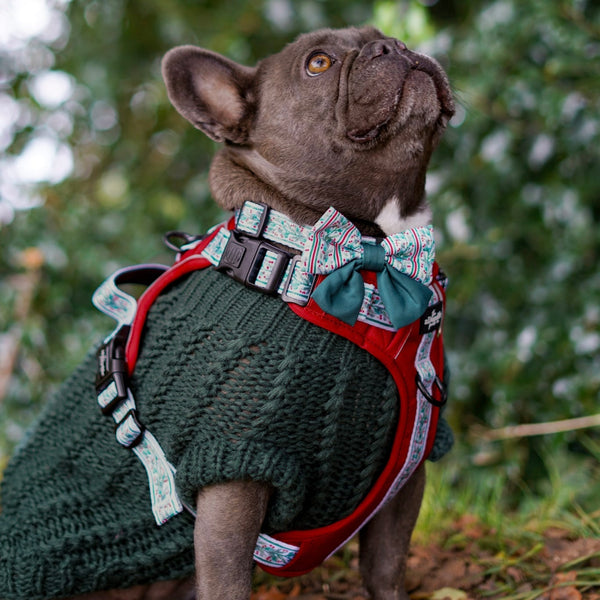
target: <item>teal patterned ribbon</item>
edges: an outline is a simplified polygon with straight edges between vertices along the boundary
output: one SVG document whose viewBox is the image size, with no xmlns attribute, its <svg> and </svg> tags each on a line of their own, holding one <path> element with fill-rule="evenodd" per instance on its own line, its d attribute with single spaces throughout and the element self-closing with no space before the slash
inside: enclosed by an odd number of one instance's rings
<svg viewBox="0 0 600 600">
<path fill-rule="evenodd" d="M 351 325 L 355 323 L 360 311 L 364 296 L 364 281 L 359 270 L 369 270 L 377 272 L 377 287 L 393 326 L 398 329 L 411 323 L 421 316 L 426 309 L 432 293 L 427 284 L 431 281 L 435 250 L 432 226 L 413 228 L 387 237 L 378 244 L 370 238 L 364 240 L 357 228 L 334 208 L 330 208 L 315 225 L 307 240 L 303 253 L 303 259 L 306 270 L 310 273 L 327 275 L 311 296 L 324 311 Z"/>
</svg>

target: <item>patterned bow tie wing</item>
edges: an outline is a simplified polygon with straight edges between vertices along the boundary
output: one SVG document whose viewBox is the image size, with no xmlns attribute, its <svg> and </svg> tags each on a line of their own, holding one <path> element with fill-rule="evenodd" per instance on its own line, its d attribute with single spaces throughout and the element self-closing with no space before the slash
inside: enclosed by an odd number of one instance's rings
<svg viewBox="0 0 600 600">
<path fill-rule="evenodd" d="M 428 226 L 409 229 L 385 238 L 381 244 L 385 251 L 386 259 L 392 267 L 424 285 L 430 283 L 432 276 L 432 268 L 435 257 L 435 245 L 433 231 L 433 226 Z"/>
<path fill-rule="evenodd" d="M 304 265 L 308 272 L 316 274 L 328 274 L 363 256 L 362 237 L 358 229 L 345 217 L 331 206 L 314 226 L 307 238 L 303 254 Z"/>
<path fill-rule="evenodd" d="M 307 271 L 316 274 L 328 274 L 327 278 L 313 291 L 312 298 L 324 311 L 351 325 L 355 323 L 360 311 L 364 295 L 364 282 L 356 267 L 360 266 L 364 252 L 362 244 L 362 237 L 358 229 L 332 206 L 318 221 L 309 235 L 303 253 L 303 262 Z"/>
<path fill-rule="evenodd" d="M 433 292 L 425 285 L 431 282 L 432 274 L 432 268 L 435 255 L 435 248 L 432 227 L 428 226 L 406 230 L 384 239 L 382 244 L 389 267 L 378 273 L 377 278 L 377 286 L 389 317 L 393 325 L 398 329 L 413 322 L 421 316 L 427 307 Z"/>
<path fill-rule="evenodd" d="M 422 315 L 432 294 L 426 284 L 430 283 L 434 256 L 433 232 L 430 226 L 407 230 L 384 239 L 380 246 L 364 242 L 358 229 L 337 210 L 330 208 L 315 225 L 307 240 L 303 253 L 303 260 L 306 270 L 311 273 L 328 275 L 314 291 L 312 297 L 324 311 L 351 325 L 355 323 L 361 308 L 364 296 L 364 281 L 359 271 L 363 269 L 376 271 L 378 289 L 392 323 L 398 329 L 412 322 Z"/>
</svg>

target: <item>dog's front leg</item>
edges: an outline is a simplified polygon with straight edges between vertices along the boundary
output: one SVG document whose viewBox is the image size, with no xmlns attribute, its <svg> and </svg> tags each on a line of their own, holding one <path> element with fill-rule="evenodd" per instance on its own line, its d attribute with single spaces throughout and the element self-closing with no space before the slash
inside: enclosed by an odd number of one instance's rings
<svg viewBox="0 0 600 600">
<path fill-rule="evenodd" d="M 360 569 L 367 589 L 373 600 L 409 600 L 404 585 L 406 566 L 410 540 L 419 512 L 425 483 L 425 467 L 422 465 L 392 500 L 386 504 L 360 532 Z"/>
<path fill-rule="evenodd" d="M 194 535 L 197 590 L 197 600 L 249 600 L 251 591 L 253 552 L 266 512 L 271 490 L 269 486 L 263 483 L 246 481 L 236 481 L 208 486 L 199 492 L 197 500 L 197 512 Z"/>
</svg>

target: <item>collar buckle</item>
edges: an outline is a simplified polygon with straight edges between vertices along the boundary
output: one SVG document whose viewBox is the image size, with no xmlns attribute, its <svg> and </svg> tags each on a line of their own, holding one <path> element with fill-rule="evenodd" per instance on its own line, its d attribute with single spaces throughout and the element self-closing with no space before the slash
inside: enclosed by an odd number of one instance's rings
<svg viewBox="0 0 600 600">
<path fill-rule="evenodd" d="M 241 234 L 237 231 L 232 230 L 219 262 L 215 269 L 226 273 L 235 280 L 251 288 L 255 288 L 265 293 L 275 295 L 278 291 L 291 258 L 291 254 L 261 240 Z"/>
</svg>

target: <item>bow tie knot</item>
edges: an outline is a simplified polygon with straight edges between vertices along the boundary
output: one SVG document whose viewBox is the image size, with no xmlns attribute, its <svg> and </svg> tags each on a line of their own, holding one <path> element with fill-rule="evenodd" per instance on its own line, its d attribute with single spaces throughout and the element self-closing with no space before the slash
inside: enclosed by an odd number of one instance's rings
<svg viewBox="0 0 600 600">
<path fill-rule="evenodd" d="M 431 226 L 414 228 L 389 236 L 379 243 L 370 238 L 364 240 L 356 227 L 332 206 L 317 222 L 308 236 L 303 252 L 303 262 L 308 273 L 328 275 L 314 291 L 312 297 L 323 310 L 349 324 L 354 325 L 360 312 L 364 296 L 364 282 L 359 270 L 373 271 L 377 272 L 377 287 L 387 313 L 394 327 L 399 329 L 420 317 L 426 309 L 432 293 L 427 286 L 431 279 L 434 256 L 434 240 Z"/>
<path fill-rule="evenodd" d="M 369 271 L 382 272 L 386 266 L 386 254 L 384 249 L 381 245 L 377 245 L 369 243 L 363 243 L 363 249 L 362 268 Z"/>
</svg>

